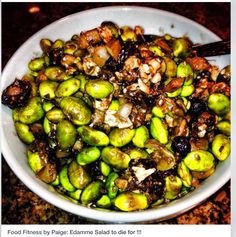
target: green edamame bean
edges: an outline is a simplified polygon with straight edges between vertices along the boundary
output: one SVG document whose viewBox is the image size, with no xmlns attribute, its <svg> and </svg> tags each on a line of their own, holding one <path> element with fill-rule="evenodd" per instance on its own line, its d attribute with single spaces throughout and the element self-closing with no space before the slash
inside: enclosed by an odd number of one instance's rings
<svg viewBox="0 0 236 237">
<path fill-rule="evenodd" d="M 168 170 L 172 168 L 176 165 L 176 160 L 174 155 L 171 151 L 167 149 L 167 147 L 160 144 L 160 143 L 153 139 L 154 140 L 153 142 L 151 138 L 147 143 L 145 146 L 151 150 L 147 150 L 147 152 L 150 152 L 150 155 L 152 159 L 156 162 L 157 168 L 159 170 L 163 171 Z"/>
<path fill-rule="evenodd" d="M 72 185 L 78 189 L 84 189 L 91 181 L 91 177 L 86 167 L 84 166 L 79 165 L 76 161 L 72 161 L 69 165 L 68 170 L 68 176 L 70 181 Z"/>
<path fill-rule="evenodd" d="M 161 57 L 163 57 L 165 55 L 161 49 L 161 48 L 155 45 L 151 45 L 149 48 L 149 50 L 153 52 L 155 54 Z"/>
<path fill-rule="evenodd" d="M 161 205 L 164 201 L 164 198 L 160 198 L 162 199 L 159 199 L 153 203 L 152 203 L 151 207 L 152 205 L 153 207 Z"/>
<path fill-rule="evenodd" d="M 149 132 L 146 126 L 143 125 L 139 127 L 135 130 L 134 138 L 133 136 L 132 140 L 133 144 L 137 147 L 143 148 L 145 146 L 145 142 L 149 139 Z"/>
<path fill-rule="evenodd" d="M 172 58 L 165 57 L 164 59 L 166 66 L 165 75 L 167 78 L 170 77 L 175 77 L 177 72 L 177 66 L 174 60 L 170 59 Z"/>
<path fill-rule="evenodd" d="M 99 160 L 100 155 L 100 151 L 97 147 L 93 146 L 95 147 L 86 147 L 82 149 L 80 153 L 78 153 L 76 157 L 78 164 L 82 165 L 86 165 L 91 163 L 97 160 L 98 158 Z"/>
<path fill-rule="evenodd" d="M 58 186 L 60 183 L 59 174 L 57 174 L 56 179 L 52 182 L 49 184 L 53 186 Z"/>
<path fill-rule="evenodd" d="M 226 160 L 229 156 L 231 148 L 230 141 L 230 140 L 226 135 L 222 134 L 217 134 L 214 139 L 212 143 L 212 152 L 217 159 L 221 161 L 222 161 Z"/>
<path fill-rule="evenodd" d="M 177 70 L 177 77 L 180 77 L 185 78 L 184 85 L 187 86 L 192 84 L 194 77 L 193 71 L 190 65 L 188 64 L 184 61 L 185 62 L 182 62 L 178 65 Z"/>
<path fill-rule="evenodd" d="M 47 54 L 47 52 L 48 54 L 50 50 L 52 45 L 52 41 L 49 39 L 43 38 L 45 39 L 41 39 L 40 42 L 40 46 L 43 52 Z"/>
<path fill-rule="evenodd" d="M 45 63 L 45 67 L 51 66 L 50 65 L 50 59 L 48 55 L 45 55 L 44 58 Z M 44 73 L 43 71 L 42 73 Z"/>
<path fill-rule="evenodd" d="M 98 99 L 102 99 L 106 97 L 110 94 L 112 93 L 113 89 L 114 89 L 112 84 L 110 82 L 103 80 L 97 79 L 93 79 L 95 80 L 90 80 L 86 83 L 85 88 L 87 93 L 94 98 Z"/>
<path fill-rule="evenodd" d="M 132 139 L 135 133 L 135 130 L 133 129 L 126 128 L 122 129 L 116 128 L 112 130 L 109 135 L 110 142 L 113 146 L 120 147 L 121 147 L 129 143 Z"/>
<path fill-rule="evenodd" d="M 56 96 L 59 97 L 63 97 L 72 95 L 77 91 L 79 90 L 80 86 L 80 80 L 75 78 L 71 78 L 67 80 L 62 82 L 58 87 L 55 93 Z"/>
<path fill-rule="evenodd" d="M 48 55 L 45 55 L 44 58 L 45 63 L 45 67 L 51 66 L 50 65 L 50 59 Z"/>
<path fill-rule="evenodd" d="M 165 116 L 164 112 L 163 112 L 161 107 L 157 106 L 154 106 L 152 109 L 152 114 L 157 117 L 162 118 L 166 117 Z"/>
<path fill-rule="evenodd" d="M 106 180 L 105 187 L 108 193 L 109 198 L 113 199 L 114 198 L 116 197 L 118 192 L 118 188 L 115 183 L 115 180 L 120 176 L 115 172 L 113 172 L 109 174 Z"/>
<path fill-rule="evenodd" d="M 88 144 L 94 146 L 105 146 L 109 144 L 109 139 L 107 135 L 103 132 L 90 127 L 91 126 L 82 126 L 77 129 L 77 130 L 79 134 L 80 135 L 82 140 Z"/>
<path fill-rule="evenodd" d="M 186 38 L 178 38 L 174 40 L 173 45 L 173 53 L 175 57 L 186 57 L 190 52 L 190 41 Z"/>
<path fill-rule="evenodd" d="M 64 46 L 64 53 L 67 54 L 73 55 L 76 50 L 78 49 L 78 44 L 77 46 L 76 42 L 72 41 L 67 41 Z"/>
<path fill-rule="evenodd" d="M 125 169 L 128 167 L 130 160 L 130 156 L 127 154 L 123 152 L 118 148 L 116 147 L 108 146 L 104 148 L 103 149 L 101 153 L 101 154 L 103 161 L 112 166 L 118 169 Z"/>
<path fill-rule="evenodd" d="M 145 150 L 138 148 L 134 148 L 130 150 L 129 149 L 128 153 L 131 159 L 141 159 L 139 158 L 143 159 L 147 159 L 148 158 L 148 154 Z"/>
<path fill-rule="evenodd" d="M 109 175 L 111 171 L 111 167 L 109 165 L 102 161 L 99 162 L 99 167 L 101 171 L 101 172 L 104 176 L 108 176 Z"/>
<path fill-rule="evenodd" d="M 30 131 L 30 127 L 28 125 L 18 122 L 14 123 L 17 134 L 21 140 L 22 141 L 27 144 L 28 144 L 32 143 L 35 139 L 34 134 Z"/>
<path fill-rule="evenodd" d="M 165 179 L 165 183 L 166 191 L 164 197 L 171 200 L 176 198 L 177 196 L 180 192 L 182 187 L 182 183 L 181 179 L 177 176 L 170 175 L 172 176 L 167 176 Z"/>
<path fill-rule="evenodd" d="M 66 74 L 65 70 L 63 68 L 56 66 L 50 66 L 52 67 L 47 67 L 45 71 L 45 74 L 47 78 L 53 81 L 64 81 L 70 78 L 71 78 L 71 76 Z"/>
<path fill-rule="evenodd" d="M 181 98 L 183 102 L 186 109 L 189 110 L 191 105 L 190 101 L 186 98 L 184 97 Z"/>
<path fill-rule="evenodd" d="M 212 168 L 213 167 L 215 162 L 214 157 L 210 152 L 203 150 L 196 150 L 187 154 L 187 155 L 183 160 L 185 164 L 190 170 L 195 171 L 206 171 Z"/>
<path fill-rule="evenodd" d="M 220 121 L 216 126 L 220 132 L 228 136 L 231 134 L 231 125 L 229 121 Z"/>
<path fill-rule="evenodd" d="M 68 176 L 68 165 L 66 165 L 60 170 L 59 175 L 59 179 L 62 186 L 65 190 L 70 192 L 74 192 L 76 189 L 71 183 Z"/>
<path fill-rule="evenodd" d="M 118 111 L 120 107 L 120 104 L 118 100 L 112 100 L 110 105 L 109 106 L 108 110 L 111 110 Z"/>
<path fill-rule="evenodd" d="M 57 123 L 63 120 L 64 118 L 65 120 L 65 116 L 61 109 L 55 107 L 53 108 L 46 113 L 46 117 L 49 121 L 53 123 Z"/>
<path fill-rule="evenodd" d="M 111 201 L 109 197 L 107 196 L 109 195 L 102 195 L 100 199 L 98 201 L 97 199 L 96 206 L 97 206 L 101 208 L 110 208 L 111 204 Z"/>
<path fill-rule="evenodd" d="M 74 144 L 75 143 L 77 134 L 76 129 L 72 123 L 70 121 L 66 120 L 62 120 L 57 124 L 56 131 L 56 139 L 58 143 L 58 146 L 63 150 L 65 150 L 71 148 Z"/>
<path fill-rule="evenodd" d="M 191 95 L 195 90 L 195 89 L 194 85 L 190 84 L 192 85 L 184 85 L 182 88 L 180 95 L 182 97 L 187 97 Z"/>
<path fill-rule="evenodd" d="M 81 203 L 84 205 L 86 205 L 100 198 L 101 194 L 101 188 L 103 187 L 103 183 L 99 180 L 98 181 L 94 181 L 87 186 L 83 191 L 81 195 Z"/>
<path fill-rule="evenodd" d="M 12 112 L 12 118 L 14 122 L 16 122 L 20 121 L 19 118 L 19 109 L 13 109 Z"/>
<path fill-rule="evenodd" d="M 228 97 L 223 94 L 218 93 L 214 93 L 210 95 L 208 99 L 208 107 L 212 110 L 218 115 L 222 116 L 229 112 L 230 108 L 230 101 Z"/>
<path fill-rule="evenodd" d="M 56 106 L 50 101 L 45 101 L 47 100 L 43 101 L 43 105 L 42 105 L 45 112 L 47 112 L 53 108 L 54 107 Z"/>
<path fill-rule="evenodd" d="M 80 75 L 76 75 L 75 78 L 80 80 L 80 91 L 85 92 L 85 86 L 88 81 L 88 77 L 87 79 L 86 76 L 82 74 L 78 74 Z"/>
<path fill-rule="evenodd" d="M 64 41 L 60 39 L 56 39 L 53 43 L 51 49 L 59 48 L 63 48 L 64 46 Z"/>
<path fill-rule="evenodd" d="M 166 63 L 163 59 L 161 63 L 161 67 L 160 71 L 161 75 L 164 75 L 167 67 L 166 64 Z"/>
<path fill-rule="evenodd" d="M 178 165 L 177 171 L 179 176 L 182 180 L 184 186 L 187 187 L 191 187 L 192 181 L 192 177 L 191 173 L 188 168 L 185 164 L 184 162 L 180 162 Z"/>
<path fill-rule="evenodd" d="M 38 152 L 33 152 L 28 149 L 27 150 L 26 154 L 27 152 L 28 163 L 30 167 L 33 171 L 34 173 L 38 173 L 46 164 L 45 160 L 43 160 Z"/>
<path fill-rule="evenodd" d="M 15 116 L 15 120 L 17 117 L 17 120 L 25 124 L 31 124 L 41 119 L 44 115 L 44 111 L 42 107 L 41 98 L 37 97 L 34 97 L 30 99 L 25 107 L 22 107 L 14 109 Z"/>
<path fill-rule="evenodd" d="M 83 190 L 78 189 L 77 190 L 70 192 L 68 192 L 69 196 L 74 199 L 76 200 L 80 200 L 81 195 L 82 191 Z"/>
<path fill-rule="evenodd" d="M 48 134 L 53 130 L 54 130 L 54 124 L 52 123 L 45 117 L 43 123 L 43 128 L 45 133 Z"/>
<path fill-rule="evenodd" d="M 128 192 L 123 192 L 116 197 L 114 201 L 114 205 L 119 209 L 123 211 L 134 211 L 143 210 L 147 208 L 148 208 L 148 201 L 146 196 L 140 193 Z"/>
<path fill-rule="evenodd" d="M 180 95 L 182 90 L 182 87 L 179 88 L 172 92 L 166 92 L 166 95 L 170 98 L 176 97 Z"/>
<path fill-rule="evenodd" d="M 45 63 L 44 57 L 37 57 L 39 58 L 35 58 L 31 60 L 28 64 L 28 66 L 30 70 L 38 72 L 39 71 L 44 67 Z"/>
<path fill-rule="evenodd" d="M 60 102 L 60 106 L 63 112 L 69 119 L 71 121 L 76 125 L 82 125 L 89 124 L 91 119 L 92 114 L 89 108 L 85 102 L 82 99 L 70 96 L 66 97 L 63 97 L 61 101 Z"/>
<path fill-rule="evenodd" d="M 59 84 L 58 83 L 54 81 L 50 81 L 46 80 L 46 81 L 41 82 L 39 86 L 39 93 L 41 97 L 45 99 L 50 100 L 55 98 L 55 92 Z"/>
<path fill-rule="evenodd" d="M 44 182 L 49 184 L 50 183 L 56 180 L 57 174 L 56 168 L 56 164 L 52 163 L 48 163 L 37 173 L 37 177 Z"/>
<path fill-rule="evenodd" d="M 160 118 L 156 117 L 155 117 L 151 119 L 150 128 L 151 135 L 162 144 L 164 144 L 168 143 L 168 131 L 166 127 Z"/>
<path fill-rule="evenodd" d="M 131 27 L 127 26 L 123 26 L 121 29 L 121 39 L 124 41 L 136 41 L 136 35 L 134 31 Z"/>
</svg>

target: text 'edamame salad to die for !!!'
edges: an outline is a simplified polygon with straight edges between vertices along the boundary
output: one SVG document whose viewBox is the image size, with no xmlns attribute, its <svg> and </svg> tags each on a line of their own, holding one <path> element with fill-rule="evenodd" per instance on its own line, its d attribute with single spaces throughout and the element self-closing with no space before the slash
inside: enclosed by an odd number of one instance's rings
<svg viewBox="0 0 236 237">
<path fill-rule="evenodd" d="M 126 211 L 138 211 L 166 204 L 182 197 L 198 188 L 202 181 L 216 172 L 216 166 L 230 156 L 230 65 L 222 69 L 210 64 L 208 60 L 198 56 L 190 39 L 186 37 L 177 38 L 166 34 L 151 40 L 146 38 L 142 27 L 119 26 L 115 23 L 107 21 L 95 28 L 76 34 L 67 40 L 58 39 L 54 41 L 44 38 L 39 42 L 42 52 L 40 56 L 32 59 L 28 64 L 28 72 L 20 78 L 16 78 L 2 93 L 2 103 L 11 108 L 16 132 L 20 140 L 26 144 L 26 156 L 29 166 L 37 178 L 48 184 L 71 201 L 92 208 Z"/>
</svg>

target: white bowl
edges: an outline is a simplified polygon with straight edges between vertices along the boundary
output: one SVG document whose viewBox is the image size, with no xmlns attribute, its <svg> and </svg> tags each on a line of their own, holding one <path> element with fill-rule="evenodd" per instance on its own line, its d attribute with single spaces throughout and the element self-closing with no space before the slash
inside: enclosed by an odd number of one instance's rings
<svg viewBox="0 0 236 237">
<path fill-rule="evenodd" d="M 98 26 L 104 21 L 113 21 L 120 25 L 128 25 L 132 26 L 139 25 L 145 29 L 145 33 L 161 34 L 168 33 L 174 36 L 180 36 L 187 35 L 195 43 L 204 43 L 216 41 L 220 39 L 215 34 L 202 26 L 188 19 L 178 15 L 164 11 L 150 8 L 138 7 L 104 7 L 90 10 L 74 14 L 61 19 L 49 25 L 41 30 L 30 38 L 20 47 L 9 61 L 2 74 L 1 83 L 2 87 L 1 91 L 11 83 L 16 78 L 21 78 L 27 70 L 27 63 L 36 55 L 41 53 L 39 42 L 41 38 L 49 38 L 53 40 L 60 38 L 68 41 L 72 35 Z M 230 178 L 230 158 L 219 164 L 215 173 L 207 179 L 194 191 L 181 199 L 177 200 L 166 206 L 150 209 L 144 211 L 127 213 L 121 212 L 117 212 L 103 211 L 87 208 L 74 203 L 66 199 L 51 189 L 48 185 L 37 179 L 28 165 L 25 152 L 25 147 L 16 135 L 12 119 L 11 112 L 6 106 L 2 106 L 1 131 L 1 142 L 3 154 L 7 162 L 16 175 L 20 178 L 23 183 L 39 196 L 56 206 L 67 211 L 87 218 L 94 219 L 100 222 L 123 223 L 150 221 L 158 221 L 170 218 L 180 214 L 192 208 L 203 201 L 223 186 Z M 211 58 L 211 63 L 217 65 L 221 68 L 231 63 L 229 55 Z"/>
</svg>

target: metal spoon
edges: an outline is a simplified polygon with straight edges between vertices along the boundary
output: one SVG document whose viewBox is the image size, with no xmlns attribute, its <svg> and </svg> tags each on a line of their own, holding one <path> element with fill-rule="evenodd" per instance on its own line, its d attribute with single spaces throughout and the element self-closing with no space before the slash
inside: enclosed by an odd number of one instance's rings
<svg viewBox="0 0 236 237">
<path fill-rule="evenodd" d="M 193 45 L 192 48 L 197 54 L 199 57 L 203 57 L 216 56 L 230 54 L 230 40 L 220 40 L 222 41 L 211 42 L 213 43 L 201 44 Z M 153 41 L 158 38 L 160 38 L 160 36 L 154 35 L 143 35 L 143 39 L 145 42 L 149 42 Z"/>
</svg>

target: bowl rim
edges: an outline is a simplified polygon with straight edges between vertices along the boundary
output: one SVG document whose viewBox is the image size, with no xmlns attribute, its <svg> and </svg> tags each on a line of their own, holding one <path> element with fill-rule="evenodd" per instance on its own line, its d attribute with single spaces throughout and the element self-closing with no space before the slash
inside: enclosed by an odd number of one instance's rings
<svg viewBox="0 0 236 237">
<path fill-rule="evenodd" d="M 66 211 L 86 218 L 95 220 L 99 222 L 124 223 L 130 223 L 148 221 L 159 221 L 169 219 L 181 214 L 200 204 L 222 187 L 230 178 L 230 164 L 225 171 L 225 175 L 221 178 L 219 182 L 214 182 L 214 185 L 211 185 L 211 189 L 205 189 L 204 196 L 199 194 L 196 195 L 189 199 L 186 197 L 190 195 L 187 195 L 177 201 L 183 205 L 174 205 L 175 201 L 167 205 L 167 206 L 135 212 L 117 212 L 88 208 L 81 205 L 75 204 L 68 200 L 63 199 L 49 190 L 43 187 L 41 181 L 31 179 L 28 173 L 20 171 L 14 161 L 14 156 L 3 135 L 3 132 L 1 131 L 1 149 L 4 157 L 9 166 L 19 179 L 31 190 L 43 199 L 55 206 Z M 2 78 L 6 77 L 6 73 L 8 66 L 14 62 L 14 59 L 21 49 L 25 46 L 42 32 L 49 29 L 60 22 L 65 21 L 79 15 L 89 14 L 104 10 L 115 9 L 125 11 L 132 11 L 141 10 L 160 13 L 169 16 L 176 17 L 185 21 L 187 21 L 208 34 L 217 40 L 221 38 L 208 29 L 196 22 L 181 15 L 163 10 L 149 7 L 135 6 L 107 6 L 105 7 L 100 7 L 87 10 L 71 14 L 55 21 L 42 28 L 26 40 L 11 57 L 5 66 L 2 73 Z M 41 195 L 42 188 L 46 195 Z M 3 124 L 1 121 L 1 130 L 3 129 Z"/>
</svg>

